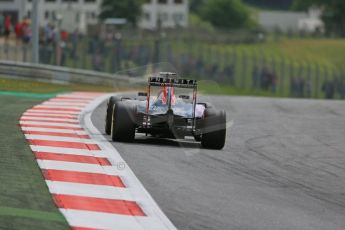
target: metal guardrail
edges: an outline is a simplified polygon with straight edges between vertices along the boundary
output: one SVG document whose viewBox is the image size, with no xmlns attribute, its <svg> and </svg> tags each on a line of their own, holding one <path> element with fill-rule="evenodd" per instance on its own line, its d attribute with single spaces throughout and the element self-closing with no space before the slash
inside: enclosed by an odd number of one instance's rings
<svg viewBox="0 0 345 230">
<path fill-rule="evenodd" d="M 0 75 L 4 75 L 12 78 L 39 81 L 53 83 L 65 84 L 72 83 L 86 84 L 103 85 L 120 86 L 139 85 L 146 84 L 147 81 L 143 78 L 137 78 L 101 72 L 86 70 L 75 69 L 64 67 L 47 65 L 43 64 L 36 64 L 24 62 L 20 62 L 8 61 L 0 60 Z"/>
</svg>

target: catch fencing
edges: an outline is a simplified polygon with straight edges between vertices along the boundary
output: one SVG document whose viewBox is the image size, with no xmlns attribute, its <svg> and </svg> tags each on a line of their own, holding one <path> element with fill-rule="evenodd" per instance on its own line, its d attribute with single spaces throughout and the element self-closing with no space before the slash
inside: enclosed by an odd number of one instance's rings
<svg viewBox="0 0 345 230">
<path fill-rule="evenodd" d="M 200 42 L 188 39 L 175 39 L 154 38 L 106 39 L 83 37 L 76 37 L 58 47 L 52 44 L 45 44 L 40 46 L 40 63 L 48 65 L 56 65 L 70 68 L 68 72 L 77 69 L 90 70 L 104 76 L 102 79 L 108 79 L 107 75 L 112 76 L 117 73 L 123 73 L 130 69 L 154 63 L 167 62 L 176 67 L 176 71 L 184 76 L 198 79 L 211 80 L 221 84 L 229 85 L 241 90 L 268 93 L 272 95 L 287 97 L 320 98 L 345 98 L 345 73 L 308 61 L 301 62 L 281 56 L 269 57 L 259 50 L 254 52 L 236 49 L 210 43 L 204 41 Z M 30 46 L 12 43 L 0 45 L 0 59 L 25 62 L 30 60 L 31 54 Z M 77 77 L 72 78 L 79 81 Z"/>
</svg>

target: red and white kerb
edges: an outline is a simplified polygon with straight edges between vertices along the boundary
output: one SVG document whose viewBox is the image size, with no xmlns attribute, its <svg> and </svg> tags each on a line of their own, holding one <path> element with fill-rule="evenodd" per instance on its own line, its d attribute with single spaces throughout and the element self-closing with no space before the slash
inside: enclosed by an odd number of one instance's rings
<svg viewBox="0 0 345 230">
<path fill-rule="evenodd" d="M 77 92 L 65 95 L 60 95 L 30 109 L 25 112 L 20 119 L 20 126 L 35 156 L 55 203 L 73 229 L 151 229 L 176 229 L 162 212 L 129 168 L 119 168 L 117 162 L 124 162 L 116 150 L 110 144 L 94 139 L 80 123 L 87 108 L 90 104 L 93 110 L 96 106 L 95 101 L 101 102 L 108 97 L 104 94 Z"/>
</svg>

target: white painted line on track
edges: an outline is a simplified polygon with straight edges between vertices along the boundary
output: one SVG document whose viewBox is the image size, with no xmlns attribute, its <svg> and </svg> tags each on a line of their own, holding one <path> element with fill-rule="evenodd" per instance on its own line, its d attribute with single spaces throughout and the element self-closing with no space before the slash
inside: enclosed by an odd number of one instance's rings
<svg viewBox="0 0 345 230">
<path fill-rule="evenodd" d="M 131 188 L 123 188 L 111 186 L 99 185 L 86 184 L 55 181 L 46 180 L 51 193 L 60 194 L 74 195 L 91 197 L 95 197 L 109 199 L 115 199 L 128 200 L 135 201 L 129 190 Z"/>
<path fill-rule="evenodd" d="M 37 161 L 41 169 L 66 170 L 65 171 L 85 172 L 92 173 L 97 173 L 110 175 L 119 176 L 122 174 L 122 171 L 117 168 L 118 167 L 112 166 L 105 166 L 90 164 L 83 163 L 67 162 L 58 161 L 50 160 L 42 160 L 38 159 Z"/>
<path fill-rule="evenodd" d="M 70 103 L 64 102 L 66 103 L 59 102 L 61 103 L 57 102 L 45 102 L 40 105 L 42 105 L 46 107 L 47 106 L 59 106 L 74 107 L 72 106 L 79 108 L 83 108 L 89 103 Z"/>
<path fill-rule="evenodd" d="M 37 125 L 48 126 L 46 125 L 51 126 L 61 126 L 75 128 L 80 128 L 82 127 L 78 124 L 61 123 L 55 123 L 50 121 L 44 122 L 25 121 L 20 121 L 20 124 L 31 125 Z"/>
<path fill-rule="evenodd" d="M 39 146 L 31 145 L 31 147 L 32 151 L 37 152 L 46 152 L 51 153 L 64 154 L 77 155 L 86 156 L 105 157 L 108 155 L 103 152 L 104 151 L 93 150 L 95 151 L 76 149 L 67 148 L 55 147 Z"/>
<path fill-rule="evenodd" d="M 34 117 L 25 115 L 21 117 L 20 120 L 24 119 L 37 120 L 54 121 L 58 121 L 73 122 L 78 122 L 78 119 L 74 119 L 58 118 L 47 118 L 43 116 L 41 117 Z"/>
<path fill-rule="evenodd" d="M 72 226 L 81 226 L 90 228 L 107 229 L 114 229 L 137 230 L 159 230 L 168 229 L 169 226 L 165 226 L 161 224 L 161 222 L 157 217 L 153 216 L 146 216 L 142 217 L 134 216 L 128 216 L 112 214 L 95 212 L 87 211 L 81 211 L 69 209 L 60 209 L 61 212 L 69 219 Z"/>
<path fill-rule="evenodd" d="M 63 99 L 53 98 L 44 102 L 56 102 L 61 103 L 59 102 L 68 103 L 80 103 L 87 104 L 93 100 L 86 101 L 82 100 L 70 99 Z"/>
<path fill-rule="evenodd" d="M 27 116 L 43 116 L 47 117 L 45 116 L 54 117 L 67 117 L 74 118 L 78 117 L 78 114 L 67 114 L 65 115 L 61 114 L 63 115 L 59 114 L 49 114 L 45 113 L 33 112 L 26 112 L 22 115 Z"/>
<path fill-rule="evenodd" d="M 73 111 L 62 111 L 46 110 L 40 110 L 34 109 L 30 109 L 26 111 L 29 113 L 37 113 L 49 115 L 53 114 L 60 115 L 79 115 L 80 113 L 81 112 Z"/>
<path fill-rule="evenodd" d="M 82 108 L 79 106 L 73 105 L 69 106 L 61 105 L 50 105 L 42 104 L 40 105 L 32 107 L 35 108 L 52 108 L 56 109 L 54 108 L 61 109 L 67 109 L 68 112 L 68 109 L 74 109 L 78 110 Z"/>
<path fill-rule="evenodd" d="M 41 135 L 37 135 L 25 134 L 26 139 L 33 140 L 43 140 L 56 141 L 73 142 L 77 142 L 87 144 L 97 144 L 97 142 L 91 139 L 74 138 L 70 137 L 65 137 L 53 136 Z"/>
<path fill-rule="evenodd" d="M 87 105 L 89 102 L 90 104 L 91 99 L 90 101 L 71 99 L 60 99 L 54 98 L 49 100 L 46 102 L 51 102 L 66 103 L 79 103 Z"/>
<path fill-rule="evenodd" d="M 48 132 L 65 133 L 76 134 L 83 135 L 87 135 L 87 133 L 83 131 L 77 130 L 60 129 L 50 128 L 31 127 L 21 127 L 23 131 L 35 131 Z"/>
</svg>

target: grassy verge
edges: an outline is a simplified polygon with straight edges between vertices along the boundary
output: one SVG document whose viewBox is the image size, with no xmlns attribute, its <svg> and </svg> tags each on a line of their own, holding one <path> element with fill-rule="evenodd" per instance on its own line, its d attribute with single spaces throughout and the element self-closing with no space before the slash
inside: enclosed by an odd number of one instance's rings
<svg viewBox="0 0 345 230">
<path fill-rule="evenodd" d="M 162 39 L 160 46 L 159 61 L 165 62 L 172 61 L 176 66 L 181 65 L 180 60 L 189 60 L 189 57 L 192 61 L 203 60 L 203 66 L 190 65 L 186 75 L 192 75 L 196 78 L 213 79 L 217 80 L 218 75 L 223 79 L 217 81 L 230 83 L 228 72 L 219 74 L 225 66 L 232 69 L 234 84 L 237 88 L 241 88 L 244 90 L 224 90 L 241 94 L 257 95 L 258 92 L 252 92 L 254 70 L 257 69 L 261 70 L 265 67 L 276 76 L 277 87 L 275 95 L 283 97 L 288 97 L 291 93 L 293 87 L 292 83 L 294 78 L 303 79 L 308 85 L 307 95 L 313 98 L 323 98 L 324 94 L 322 90 L 322 85 L 328 81 L 344 75 L 345 69 L 342 62 L 345 60 L 345 39 L 301 38 L 291 38 L 283 37 L 275 38 L 268 35 L 267 42 L 249 44 L 245 43 L 237 44 L 223 43 L 219 42 L 211 43 L 197 39 L 192 41 L 188 40 L 178 39 L 175 40 L 169 39 L 169 33 L 166 38 Z M 143 64 L 153 59 L 154 49 L 154 44 L 153 40 L 131 39 L 127 38 L 123 40 L 123 55 L 122 68 L 129 68 L 136 65 L 131 61 L 127 61 L 128 56 L 131 52 L 132 48 L 144 46 L 146 51 L 142 52 Z M 86 39 L 78 44 L 77 54 L 78 58 L 73 58 L 69 55 L 66 56 L 66 65 L 73 68 L 92 69 L 92 55 L 88 52 L 89 43 Z M 106 44 L 101 56 L 104 66 L 104 71 L 113 72 L 114 62 L 114 43 Z M 62 86 L 58 88 L 63 91 L 79 90 L 88 91 L 113 91 L 112 87 L 95 87 L 75 85 L 73 86 Z M 214 64 L 218 71 L 215 73 L 206 70 L 212 70 Z M 259 92 L 260 95 L 273 95 L 269 92 Z M 49 86 L 38 89 L 46 91 L 49 90 Z M 18 90 L 15 85 L 11 90 Z M 201 70 L 195 71 L 198 67 Z"/>
<path fill-rule="evenodd" d="M 315 64 L 334 69 L 343 67 L 343 61 L 345 58 L 345 39 L 290 39 L 282 38 L 278 41 L 273 41 L 260 44 L 248 44 L 238 45 L 234 48 L 239 51 L 243 51 L 253 55 L 260 53 L 267 57 L 270 57 L 278 59 L 282 57 L 293 60 L 293 61 L 302 63 L 309 62 L 315 63 Z M 235 47 L 230 47 L 228 48 L 232 49 Z"/>
<path fill-rule="evenodd" d="M 58 93 L 77 91 L 107 92 L 124 91 L 128 90 L 132 90 L 145 91 L 145 88 L 138 89 L 122 88 L 116 88 L 107 86 L 85 85 L 63 85 L 47 83 L 28 81 L 23 80 L 3 79 L 0 78 L 0 96 L 16 96 L 36 98 L 49 98 L 54 96 Z M 247 89 L 242 89 L 227 85 L 222 85 L 212 81 L 205 80 L 201 80 L 199 83 L 199 91 L 204 94 L 223 95 L 263 96 L 272 97 L 276 96 L 273 92 L 267 91 Z"/>
<path fill-rule="evenodd" d="M 36 161 L 18 125 L 18 121 L 23 112 L 46 99 L 54 96 L 58 93 L 77 91 L 112 92 L 119 90 L 128 90 L 128 88 L 116 88 L 109 86 L 87 85 L 78 84 L 64 85 L 38 82 L 23 80 L 17 80 L 0 77 L 0 103 L 1 107 L 0 112 L 1 121 L 0 126 L 0 180 L 1 184 L 0 189 L 0 229 L 26 229 L 30 230 L 43 229 L 70 229 L 64 218 L 54 204 Z"/>
<path fill-rule="evenodd" d="M 261 68 L 266 67 L 275 73 L 277 78 L 277 83 L 276 96 L 287 97 L 290 95 L 291 85 L 290 85 L 292 78 L 297 77 L 301 78 L 310 83 L 311 89 L 311 97 L 316 98 L 322 98 L 324 94 L 321 89 L 324 82 L 338 77 L 345 72 L 344 66 L 342 63 L 345 58 L 345 40 L 339 39 L 291 39 L 281 38 L 280 40 L 254 44 L 238 44 L 234 45 L 226 44 L 207 44 L 200 42 L 196 42 L 192 44 L 188 44 L 182 41 L 176 43 L 174 47 L 175 52 L 182 54 L 191 52 L 194 57 L 202 57 L 208 64 L 217 63 L 222 66 L 232 62 L 234 66 L 234 80 L 237 88 L 244 88 L 240 91 L 240 95 L 243 91 L 256 96 L 256 92 L 251 91 L 253 83 L 253 70 L 257 67 Z M 270 92 L 264 92 L 264 95 L 270 95 Z"/>
<path fill-rule="evenodd" d="M 0 229 L 69 229 L 68 225 L 54 204 L 35 159 L 18 125 L 18 120 L 23 112 L 34 105 L 39 104 L 42 99 L 25 97 L 7 96 L 0 96 L 0 116 L 2 121 L 0 124 L 0 179 L 1 183 L 0 192 Z"/>
<path fill-rule="evenodd" d="M 52 94 L 56 93 L 76 91 L 83 91 L 106 92 L 112 92 L 119 89 L 115 88 L 111 86 L 104 86 L 80 84 L 70 84 L 68 85 L 39 82 L 24 80 L 17 80 L 4 78 L 0 78 L 0 91 L 12 91 L 32 93 L 42 93 L 46 94 L 48 93 Z"/>
<path fill-rule="evenodd" d="M 200 80 L 198 84 L 198 91 L 203 94 L 216 95 L 227 95 L 246 96 L 250 96 L 271 97 L 277 97 L 277 96 L 274 92 L 270 91 L 259 90 L 251 89 L 247 89 L 237 88 L 229 85 L 219 84 L 215 82 L 211 81 Z"/>
</svg>

